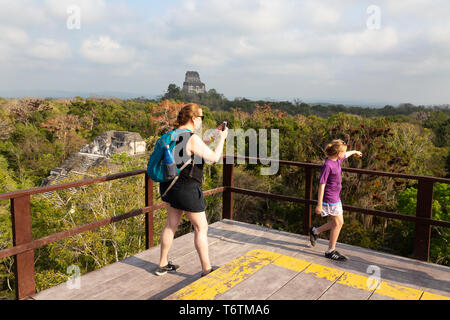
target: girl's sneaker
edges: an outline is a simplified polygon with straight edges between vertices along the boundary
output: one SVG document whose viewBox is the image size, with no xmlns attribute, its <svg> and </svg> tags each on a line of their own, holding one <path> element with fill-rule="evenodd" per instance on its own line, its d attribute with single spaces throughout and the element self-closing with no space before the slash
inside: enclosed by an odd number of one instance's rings
<svg viewBox="0 0 450 320">
<path fill-rule="evenodd" d="M 158 267 L 155 273 L 156 275 L 161 276 L 167 273 L 167 272 L 174 271 L 179 268 L 179 265 L 175 265 L 173 264 L 169 261 L 167 265 L 163 267 Z"/>
<path fill-rule="evenodd" d="M 340 254 L 337 250 L 334 250 L 328 253 L 328 252 L 325 253 L 325 257 L 330 259 L 339 261 L 343 261 L 347 260 L 347 256 L 346 258 L 345 256 Z"/>
<path fill-rule="evenodd" d="M 310 230 L 310 241 L 312 246 L 315 246 L 317 240 L 317 236 L 314 232 L 313 229 L 314 231 L 314 227 L 311 227 Z"/>
</svg>

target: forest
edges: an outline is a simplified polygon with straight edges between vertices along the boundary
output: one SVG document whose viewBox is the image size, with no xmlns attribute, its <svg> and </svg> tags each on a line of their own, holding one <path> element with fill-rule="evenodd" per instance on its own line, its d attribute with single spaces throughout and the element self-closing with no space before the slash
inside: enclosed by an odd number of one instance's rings
<svg viewBox="0 0 450 320">
<path fill-rule="evenodd" d="M 113 155 L 108 165 L 93 168 L 88 172 L 90 177 L 146 168 L 148 158 L 158 137 L 171 128 L 178 112 L 184 103 L 192 101 L 201 104 L 204 116 L 203 130 L 214 128 L 226 119 L 232 129 L 279 129 L 280 143 L 280 159 L 321 164 L 324 160 L 323 148 L 331 139 L 340 138 L 347 142 L 350 150 L 355 149 L 363 152 L 363 157 L 345 160 L 343 166 L 399 173 L 450 178 L 450 108 L 443 106 L 428 107 L 409 104 L 380 108 L 352 107 L 340 105 L 311 105 L 297 100 L 293 102 L 254 101 L 243 98 L 229 100 L 212 88 L 205 94 L 190 96 L 185 94 L 175 85 L 171 84 L 165 94 L 159 100 L 100 98 L 41 99 L 33 98 L 11 99 L 0 98 L 0 193 L 38 187 L 51 169 L 57 167 L 70 155 L 105 131 L 114 130 L 138 132 L 147 143 L 147 153 L 141 156 Z M 35 250 L 36 289 L 40 291 L 69 280 L 71 266 L 77 266 L 82 275 L 145 250 L 144 216 L 138 216 L 44 246 Z M 49 196 L 36 195 L 31 197 L 31 207 L 33 240 L 84 224 L 144 207 L 144 179 L 142 175 L 69 190 L 58 191 Z M 413 180 L 343 173 L 341 197 L 344 204 L 411 215 L 415 215 L 417 188 L 417 182 Z M 414 236 L 414 223 L 354 213 L 344 212 L 345 221 L 339 242 L 408 257 L 412 256 Z M 235 219 L 280 230 L 297 233 L 302 233 L 303 204 L 279 202 L 236 194 L 234 203 Z M 304 170 L 300 168 L 281 165 L 276 175 L 264 176 L 259 174 L 262 164 L 243 164 L 235 166 L 235 186 L 284 195 L 300 196 L 304 194 Z M 432 226 L 430 262 L 450 266 L 449 242 L 450 229 Z M 450 184 L 435 183 L 433 198 L 433 219 L 450 221 Z M 0 299 L 15 299 L 14 257 L 0 259 Z M 0 201 L 0 250 L 12 247 L 10 201 Z M 220 164 L 207 164 L 203 191 L 222 185 L 222 169 Z M 221 218 L 221 194 L 206 197 L 208 222 L 213 223 Z M 162 209 L 155 212 L 155 245 L 159 244 L 159 234 L 165 222 L 166 212 Z M 184 220 L 176 236 L 193 231 L 188 221 Z M 317 184 L 319 172 L 315 172 L 313 196 L 317 197 Z M 59 183 L 79 180 L 80 176 L 70 176 Z M 313 216 L 313 224 L 321 223 L 320 216 Z M 154 196 L 158 196 L 159 189 L 155 183 Z"/>
</svg>

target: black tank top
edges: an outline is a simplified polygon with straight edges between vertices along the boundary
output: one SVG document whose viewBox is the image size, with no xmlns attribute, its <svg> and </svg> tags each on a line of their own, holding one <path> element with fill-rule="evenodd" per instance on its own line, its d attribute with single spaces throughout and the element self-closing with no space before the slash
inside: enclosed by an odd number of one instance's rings
<svg viewBox="0 0 450 320">
<path fill-rule="evenodd" d="M 180 174 L 179 178 L 177 182 L 189 182 L 196 181 L 202 184 L 203 176 L 203 172 L 204 160 L 192 152 L 191 163 L 182 170 Z M 186 150 L 188 140 L 194 133 L 189 131 L 179 134 L 174 150 L 175 160 L 177 163 L 177 167 L 181 168 L 185 162 L 189 159 L 189 156 L 184 154 L 184 150 Z"/>
</svg>

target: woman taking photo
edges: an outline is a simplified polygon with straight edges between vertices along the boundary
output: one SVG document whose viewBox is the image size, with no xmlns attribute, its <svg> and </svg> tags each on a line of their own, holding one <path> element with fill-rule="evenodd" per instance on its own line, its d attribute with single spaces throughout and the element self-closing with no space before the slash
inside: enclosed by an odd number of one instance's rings
<svg viewBox="0 0 450 320">
<path fill-rule="evenodd" d="M 194 243 L 200 259 L 202 270 L 202 277 L 212 271 L 212 267 L 209 259 L 207 235 L 208 229 L 208 224 L 205 213 L 206 205 L 201 187 L 203 178 L 203 167 L 205 160 L 212 162 L 217 162 L 221 158 L 224 142 L 229 131 L 226 127 L 224 131 L 219 131 L 219 136 L 218 143 L 214 151 L 209 148 L 205 143 L 194 131 L 202 128 L 203 114 L 202 109 L 195 103 L 190 103 L 183 106 L 178 115 L 175 125 L 176 129 L 186 129 L 187 131 L 180 134 L 178 137 L 175 148 L 175 155 L 185 159 L 190 157 L 193 161 L 182 170 L 177 181 L 162 199 L 163 201 L 168 202 L 167 211 L 168 215 L 166 223 L 161 234 L 161 250 L 159 266 L 156 271 L 156 275 L 163 275 L 171 271 L 175 271 L 179 266 L 171 263 L 168 259 L 168 254 L 174 238 L 174 235 L 180 222 L 184 211 L 194 228 Z M 160 194 L 164 194 L 171 182 L 160 182 Z M 177 167 L 181 168 L 183 164 L 177 162 Z M 202 158 L 201 161 L 194 161 L 194 154 L 196 159 Z"/>
</svg>

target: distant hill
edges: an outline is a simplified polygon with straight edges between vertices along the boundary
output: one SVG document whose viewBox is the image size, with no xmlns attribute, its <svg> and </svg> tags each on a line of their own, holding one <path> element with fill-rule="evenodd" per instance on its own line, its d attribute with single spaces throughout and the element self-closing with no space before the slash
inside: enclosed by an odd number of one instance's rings
<svg viewBox="0 0 450 320">
<path fill-rule="evenodd" d="M 87 98 L 95 97 L 100 98 L 111 98 L 113 97 L 123 99 L 131 99 L 143 97 L 147 99 L 157 99 L 161 97 L 155 94 L 141 93 L 118 92 L 112 91 L 89 92 L 79 91 L 74 91 L 52 90 L 19 90 L 1 91 L 0 89 L 0 97 L 7 98 L 21 98 L 25 97 L 46 98 L 70 98 L 78 96 L 80 97 Z"/>
</svg>

